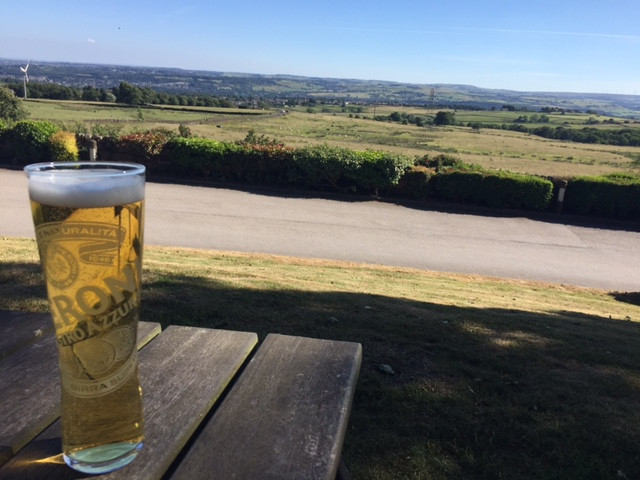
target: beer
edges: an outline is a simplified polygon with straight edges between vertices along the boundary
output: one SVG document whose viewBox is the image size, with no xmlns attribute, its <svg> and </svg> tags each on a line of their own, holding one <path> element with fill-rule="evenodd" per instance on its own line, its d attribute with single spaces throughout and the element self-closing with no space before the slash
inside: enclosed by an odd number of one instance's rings
<svg viewBox="0 0 641 481">
<path fill-rule="evenodd" d="M 29 181 L 29 194 L 41 263 L 45 274 L 48 297 L 58 345 L 62 400 L 61 409 L 63 455 L 67 464 L 77 470 L 92 474 L 108 472 L 121 467 L 132 461 L 142 447 L 143 437 L 142 394 L 139 384 L 136 341 L 139 312 L 143 238 L 144 167 L 136 164 L 120 164 L 99 162 L 34 164 L 25 168 Z"/>
</svg>

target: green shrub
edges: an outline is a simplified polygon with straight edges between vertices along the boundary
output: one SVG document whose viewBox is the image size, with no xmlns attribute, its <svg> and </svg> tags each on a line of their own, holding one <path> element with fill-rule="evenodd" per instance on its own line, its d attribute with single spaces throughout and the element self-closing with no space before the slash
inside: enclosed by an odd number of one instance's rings
<svg viewBox="0 0 641 481">
<path fill-rule="evenodd" d="M 293 165 L 288 174 L 288 181 L 299 187 L 321 190 L 330 190 L 346 192 L 355 191 L 356 187 L 353 181 L 359 166 L 359 160 L 356 152 L 343 148 L 324 145 L 296 149 L 293 154 Z"/>
<path fill-rule="evenodd" d="M 397 187 L 394 191 L 396 195 L 412 199 L 426 199 L 430 193 L 429 183 L 431 178 L 434 173 L 434 170 L 421 165 L 413 166 L 406 170 L 399 180 Z"/>
<path fill-rule="evenodd" d="M 404 172 L 412 165 L 412 161 L 407 157 L 401 155 L 385 152 L 373 151 L 357 152 L 345 148 L 321 145 L 298 149 L 293 152 L 291 169 L 289 173 L 289 181 L 298 187 L 345 192 L 355 192 L 375 194 L 389 190 L 396 185 Z"/>
<path fill-rule="evenodd" d="M 498 171 L 494 172 L 480 170 L 463 170 L 447 169 L 439 171 L 432 179 L 431 185 L 437 197 L 452 202 L 469 203 L 498 208 L 512 208 L 532 210 L 544 210 L 548 208 L 552 199 L 553 185 L 551 181 L 535 176 Z"/>
<path fill-rule="evenodd" d="M 52 157 L 49 139 L 57 130 L 56 126 L 49 122 L 37 121 L 22 121 L 15 124 L 13 128 L 6 131 L 2 136 L 2 148 L 4 155 L 8 162 L 18 165 L 25 165 L 30 163 L 51 161 Z"/>
<path fill-rule="evenodd" d="M 430 180 L 430 187 L 435 196 L 440 199 L 457 203 L 478 203 L 480 199 L 483 176 L 482 172 L 471 172 L 448 169 L 449 170 L 441 170 Z"/>
<path fill-rule="evenodd" d="M 61 130 L 53 134 L 49 139 L 49 145 L 51 152 L 51 158 L 55 161 L 73 161 L 78 160 L 79 154 L 78 146 L 76 140 L 76 135 L 70 132 L 64 131 Z"/>
<path fill-rule="evenodd" d="M 236 163 L 242 168 L 239 180 L 255 184 L 275 185 L 279 186 L 289 184 L 289 173 L 293 168 L 293 160 L 294 150 L 281 144 L 258 144 L 252 145 L 242 144 L 240 149 L 235 150 Z"/>
<path fill-rule="evenodd" d="M 365 193 L 377 195 L 383 192 L 389 192 L 393 187 L 397 185 L 401 177 L 412 165 L 412 160 L 404 156 L 387 152 L 373 151 L 367 151 L 363 152 L 356 152 L 359 162 L 357 170 L 348 172 L 353 175 L 352 179 L 357 191 Z"/>
<path fill-rule="evenodd" d="M 552 198 L 553 188 L 553 183 L 546 179 L 536 176 L 513 173 L 499 172 L 486 175 L 483 180 L 483 189 L 485 196 L 486 205 L 499 208 L 520 208 L 528 210 L 536 210 L 540 211 L 548 209 Z"/>
<path fill-rule="evenodd" d="M 167 174 L 196 179 L 215 180 L 236 180 L 239 175 L 238 167 L 234 167 L 234 154 L 241 149 L 239 146 L 207 139 L 178 137 L 170 140 L 166 143 L 158 160 L 157 173 Z"/>
<path fill-rule="evenodd" d="M 9 140 L 11 130 L 5 123 L 0 120 L 0 163 L 5 163 L 7 164 L 12 163 L 12 159 L 10 155 L 11 148 Z"/>
<path fill-rule="evenodd" d="M 639 205 L 639 198 L 640 192 L 639 179 L 638 175 L 616 174 L 588 177 L 579 177 L 569 180 L 563 208 L 565 212 L 579 214 L 621 219 L 638 220 L 640 212 Z"/>
<path fill-rule="evenodd" d="M 145 132 L 125 135 L 119 138 L 115 146 L 119 156 L 120 160 L 129 160 L 131 161 L 145 163 L 153 159 L 161 153 L 165 144 L 176 134 L 164 129 L 158 129 Z"/>
<path fill-rule="evenodd" d="M 422 165 L 429 168 L 434 168 L 439 169 L 443 167 L 453 167 L 462 166 L 466 165 L 459 159 L 455 157 L 444 154 L 439 154 L 434 157 L 430 157 L 429 155 L 425 155 L 420 158 L 416 159 L 416 165 Z"/>
</svg>

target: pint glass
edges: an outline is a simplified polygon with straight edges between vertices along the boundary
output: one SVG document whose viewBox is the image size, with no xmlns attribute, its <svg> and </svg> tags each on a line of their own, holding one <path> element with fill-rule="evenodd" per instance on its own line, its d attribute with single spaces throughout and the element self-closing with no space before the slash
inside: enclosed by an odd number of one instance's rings
<svg viewBox="0 0 641 481">
<path fill-rule="evenodd" d="M 56 162 L 28 165 L 25 169 L 29 182 L 29 193 L 39 253 L 46 280 L 48 298 L 57 340 L 61 381 L 61 409 L 63 457 L 70 467 L 86 473 L 104 473 L 123 467 L 135 458 L 143 443 L 142 391 L 139 384 L 136 342 L 142 265 L 145 167 L 137 164 L 105 162 Z"/>
</svg>

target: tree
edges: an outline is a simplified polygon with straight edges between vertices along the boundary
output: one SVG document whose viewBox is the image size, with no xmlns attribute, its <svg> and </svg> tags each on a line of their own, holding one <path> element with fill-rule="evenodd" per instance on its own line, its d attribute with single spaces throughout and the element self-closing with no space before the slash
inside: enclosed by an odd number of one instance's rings
<svg viewBox="0 0 641 481">
<path fill-rule="evenodd" d="M 121 82 L 118 91 L 117 97 L 119 102 L 131 105 L 140 105 L 144 104 L 143 93 L 140 88 L 126 82 Z"/>
<path fill-rule="evenodd" d="M 91 86 L 85 86 L 82 90 L 82 100 L 87 101 L 99 101 L 100 99 L 100 90 L 95 88 Z"/>
<path fill-rule="evenodd" d="M 111 103 L 116 102 L 116 95 L 110 90 L 101 89 L 101 92 L 100 101 L 105 102 L 109 102 Z"/>
<path fill-rule="evenodd" d="M 449 125 L 454 125 L 455 123 L 454 113 L 450 111 L 439 111 L 436 115 L 433 123 L 438 126 Z"/>
<path fill-rule="evenodd" d="M 24 107 L 22 100 L 16 97 L 14 92 L 10 89 L 0 85 L 0 119 L 12 121 L 18 121 L 24 119 L 28 116 L 28 112 Z"/>
</svg>

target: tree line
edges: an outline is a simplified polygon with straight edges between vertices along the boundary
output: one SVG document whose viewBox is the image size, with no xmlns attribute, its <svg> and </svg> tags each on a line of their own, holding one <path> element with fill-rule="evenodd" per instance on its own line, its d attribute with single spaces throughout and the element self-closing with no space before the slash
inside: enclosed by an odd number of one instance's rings
<svg viewBox="0 0 641 481">
<path fill-rule="evenodd" d="M 524 115 L 517 118 L 510 124 L 498 124 L 492 123 L 470 122 L 466 126 L 476 130 L 483 128 L 517 131 L 550 139 L 583 143 L 639 147 L 640 143 L 640 133 L 638 128 L 608 129 L 598 129 L 593 127 L 573 128 L 558 126 L 554 127 L 546 125 L 529 127 L 523 124 L 527 122 L 547 123 L 550 119 L 546 114 L 533 114 L 528 117 Z M 394 112 L 386 116 L 376 116 L 374 120 L 416 125 L 420 127 L 429 125 L 440 126 L 453 125 L 464 126 L 456 120 L 454 112 L 450 111 L 438 111 L 435 116 L 417 115 L 400 112 Z"/>
<path fill-rule="evenodd" d="M 482 127 L 491 128 L 499 128 L 505 130 L 517 131 L 550 139 L 592 144 L 601 144 L 623 146 L 634 146 L 638 147 L 640 144 L 640 134 L 639 129 L 624 128 L 622 129 L 598 129 L 593 127 L 575 128 L 571 128 L 560 126 L 554 127 L 548 126 L 528 127 L 520 123 L 516 124 L 486 125 Z"/>
<path fill-rule="evenodd" d="M 136 106 L 151 104 L 186 106 L 226 107 L 234 107 L 238 105 L 230 99 L 217 97 L 210 95 L 192 95 L 157 92 L 149 88 L 136 86 L 127 82 L 121 82 L 119 86 L 110 88 L 97 88 L 90 86 L 85 86 L 81 88 L 51 83 L 29 82 L 27 86 L 27 97 L 38 99 L 96 101 L 103 102 L 116 102 Z M 4 84 L 19 97 L 24 97 L 24 87 L 22 81 Z"/>
</svg>

